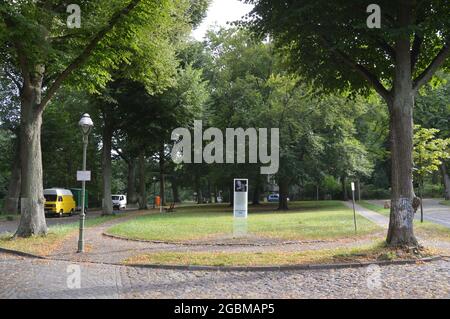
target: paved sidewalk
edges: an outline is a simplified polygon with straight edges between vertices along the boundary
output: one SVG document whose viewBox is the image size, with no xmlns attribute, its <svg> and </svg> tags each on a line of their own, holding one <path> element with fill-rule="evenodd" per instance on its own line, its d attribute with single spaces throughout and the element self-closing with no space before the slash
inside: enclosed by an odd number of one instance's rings
<svg viewBox="0 0 450 319">
<path fill-rule="evenodd" d="M 387 229 L 389 225 L 389 219 L 386 217 L 378 213 L 371 210 L 365 208 L 357 204 L 355 204 L 355 208 L 357 213 L 362 216 L 368 219 L 385 229 Z M 351 209 L 353 209 L 352 203 L 350 202 L 344 202 L 345 205 Z"/>
</svg>

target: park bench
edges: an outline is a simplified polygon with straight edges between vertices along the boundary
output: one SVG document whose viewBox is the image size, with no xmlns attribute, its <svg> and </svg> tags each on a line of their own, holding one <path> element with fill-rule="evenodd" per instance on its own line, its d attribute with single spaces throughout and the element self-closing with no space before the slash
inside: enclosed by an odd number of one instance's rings
<svg viewBox="0 0 450 319">
<path fill-rule="evenodd" d="M 169 206 L 171 207 L 166 207 L 164 208 L 165 212 L 169 213 L 170 212 L 174 212 L 175 210 L 175 203 L 173 203 Z"/>
</svg>

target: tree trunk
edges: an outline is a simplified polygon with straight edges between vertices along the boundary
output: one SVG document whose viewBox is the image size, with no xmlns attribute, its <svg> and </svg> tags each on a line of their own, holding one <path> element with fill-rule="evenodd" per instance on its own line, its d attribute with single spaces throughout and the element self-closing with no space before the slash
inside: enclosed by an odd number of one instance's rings
<svg viewBox="0 0 450 319">
<path fill-rule="evenodd" d="M 45 200 L 43 194 L 43 180 L 41 144 L 42 108 L 38 107 L 41 100 L 42 75 L 44 70 L 37 70 L 31 81 L 30 87 L 24 86 L 21 96 L 21 130 L 20 143 L 21 179 L 21 216 L 19 225 L 17 230 L 15 236 L 20 237 L 29 237 L 33 235 L 46 235 L 48 231 L 45 218 L 44 207 Z"/>
<path fill-rule="evenodd" d="M 395 78 L 394 81 L 392 99 L 388 103 L 390 114 L 390 129 L 391 163 L 392 167 L 391 174 L 391 207 L 389 228 L 387 238 L 387 243 L 392 246 L 415 246 L 418 244 L 413 231 L 413 227 L 414 211 L 413 206 L 414 192 L 412 179 L 413 167 L 413 117 L 414 95 L 411 70 L 410 45 L 410 40 L 408 35 L 398 38 L 395 46 L 396 58 Z M 399 23 L 403 25 L 408 25 L 411 15 L 411 11 L 409 7 L 399 12 Z"/>
<path fill-rule="evenodd" d="M 143 152 L 139 155 L 139 209 L 147 209 L 147 204 L 146 187 L 145 160 L 145 156 Z"/>
<path fill-rule="evenodd" d="M 260 189 L 261 179 L 260 181 L 261 175 L 259 174 L 257 174 L 255 180 L 255 185 L 253 190 L 252 201 L 252 205 L 259 205 L 260 203 L 260 198 L 259 200 L 260 194 Z"/>
<path fill-rule="evenodd" d="M 136 160 L 133 158 L 131 158 L 128 163 L 128 170 L 127 191 L 127 200 L 129 204 L 136 204 L 138 201 L 138 199 L 136 191 Z"/>
<path fill-rule="evenodd" d="M 176 203 L 180 203 L 181 201 L 179 196 L 179 192 L 178 185 L 176 178 L 173 178 L 171 181 L 171 185 L 173 198 L 173 202 Z"/>
<path fill-rule="evenodd" d="M 441 168 L 441 172 L 443 179 L 444 187 L 445 191 L 444 194 L 445 200 L 450 200 L 450 177 L 446 166 L 445 163 L 442 163 L 440 167 Z"/>
<path fill-rule="evenodd" d="M 357 183 L 358 199 L 358 201 L 361 201 L 361 188 L 360 181 L 358 178 Z"/>
<path fill-rule="evenodd" d="M 346 186 L 347 181 L 345 176 L 342 176 L 341 179 L 342 190 L 343 198 L 344 201 L 348 201 L 349 197 L 348 199 L 347 184 Z"/>
<path fill-rule="evenodd" d="M 160 192 L 161 204 L 162 206 L 166 206 L 165 191 L 165 179 L 164 170 L 165 160 L 164 155 L 164 151 L 163 147 L 160 151 L 159 157 L 160 161 L 159 159 L 160 181 Z"/>
<path fill-rule="evenodd" d="M 281 210 L 288 210 L 288 202 L 289 182 L 285 179 L 281 179 L 279 185 L 279 205 L 278 209 Z"/>
<path fill-rule="evenodd" d="M 217 186 L 215 183 L 213 188 L 214 190 L 213 203 L 216 204 L 218 203 L 218 191 Z"/>
<path fill-rule="evenodd" d="M 231 183 L 230 181 L 229 192 L 229 199 L 230 207 L 233 207 L 234 205 L 234 179 L 232 179 Z"/>
<path fill-rule="evenodd" d="M 15 157 L 14 155 L 11 171 L 11 175 L 8 187 L 8 193 L 5 199 L 4 205 L 3 209 L 4 213 L 11 214 L 19 214 L 19 205 L 21 182 L 21 172 L 20 149 L 20 138 L 18 137 L 15 144 Z"/>
<path fill-rule="evenodd" d="M 108 108 L 104 113 L 104 120 L 103 137 L 102 141 L 103 145 L 102 156 L 102 162 L 103 184 L 103 196 L 102 215 L 109 215 L 113 214 L 113 210 L 111 194 L 112 172 L 111 156 L 112 144 L 112 135 L 113 133 L 111 119 L 109 114 L 110 110 Z"/>
<path fill-rule="evenodd" d="M 195 176 L 195 180 L 194 184 L 195 190 L 197 194 L 197 204 L 203 204 L 203 197 L 201 185 L 200 179 L 197 173 Z"/>
</svg>

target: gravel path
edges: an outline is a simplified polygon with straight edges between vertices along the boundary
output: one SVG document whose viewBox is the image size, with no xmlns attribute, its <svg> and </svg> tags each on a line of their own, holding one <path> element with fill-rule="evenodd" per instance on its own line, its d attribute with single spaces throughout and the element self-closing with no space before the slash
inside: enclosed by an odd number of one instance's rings
<svg viewBox="0 0 450 319">
<path fill-rule="evenodd" d="M 183 298 L 450 298 L 450 261 L 446 260 L 418 265 L 387 266 L 381 267 L 374 266 L 356 269 L 322 270 L 314 270 L 279 272 L 203 272 L 160 270 L 82 263 L 73 264 L 65 261 L 45 261 L 14 257 L 0 253 L 0 298 Z M 76 275 L 80 273 L 80 285 L 78 289 Z"/>
<path fill-rule="evenodd" d="M 371 210 L 365 208 L 357 204 L 355 204 L 355 209 L 358 214 L 370 220 L 384 229 L 387 229 L 389 225 L 389 219 L 386 217 L 378 213 Z M 350 208 L 353 209 L 352 203 L 350 202 L 344 202 L 345 205 Z"/>
</svg>

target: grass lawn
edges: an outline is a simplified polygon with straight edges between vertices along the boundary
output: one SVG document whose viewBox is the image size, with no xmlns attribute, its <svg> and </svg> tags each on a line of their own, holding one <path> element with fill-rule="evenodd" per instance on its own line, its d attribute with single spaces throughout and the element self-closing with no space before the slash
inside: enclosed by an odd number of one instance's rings
<svg viewBox="0 0 450 319">
<path fill-rule="evenodd" d="M 353 213 L 339 201 L 321 201 L 319 202 L 290 202 L 290 211 L 280 212 L 276 210 L 277 206 L 273 204 L 265 204 L 258 207 L 250 207 L 248 222 L 248 234 L 269 238 L 275 238 L 289 240 L 309 240 L 332 239 L 348 237 L 354 237 Z M 108 230 L 109 234 L 135 239 L 168 241 L 179 241 L 196 240 L 228 236 L 233 233 L 233 224 L 232 209 L 225 205 L 206 205 L 198 207 L 188 207 L 178 208 L 176 213 L 141 216 L 114 226 Z M 365 218 L 357 216 L 358 236 L 371 234 L 380 231 L 379 227 Z"/>
<path fill-rule="evenodd" d="M 420 220 L 414 219 L 414 231 L 419 237 L 423 237 L 429 239 L 441 240 L 450 241 L 450 229 L 446 227 L 432 222 L 425 221 L 421 224 Z M 389 218 L 390 214 L 390 209 L 385 209 L 384 207 L 364 201 L 360 201 L 358 204 L 368 209 L 379 213 Z M 420 212 L 415 213 L 420 215 Z"/>
<path fill-rule="evenodd" d="M 42 256 L 46 256 L 61 246 L 66 238 L 78 231 L 79 223 L 75 222 L 64 225 L 50 226 L 49 231 L 47 236 L 35 236 L 28 238 L 11 239 L 11 235 L 4 235 L 0 236 L 0 247 L 3 248 L 29 253 Z M 86 219 L 85 227 L 92 227 L 121 216 L 107 216 L 105 217 L 95 217 Z"/>
<path fill-rule="evenodd" d="M 441 202 L 440 203 L 440 204 L 450 206 L 450 200 L 445 200 Z"/>
<path fill-rule="evenodd" d="M 360 262 L 382 260 L 410 259 L 431 256 L 435 252 L 428 250 L 424 250 L 417 254 L 412 252 L 408 253 L 402 250 L 398 250 L 385 247 L 384 243 L 376 243 L 361 248 L 316 250 L 297 252 L 273 252 L 251 253 L 209 252 L 162 252 L 139 255 L 122 261 L 125 264 L 142 264 L 165 265 L 192 265 L 215 266 L 253 266 L 314 264 L 331 263 Z"/>
</svg>

